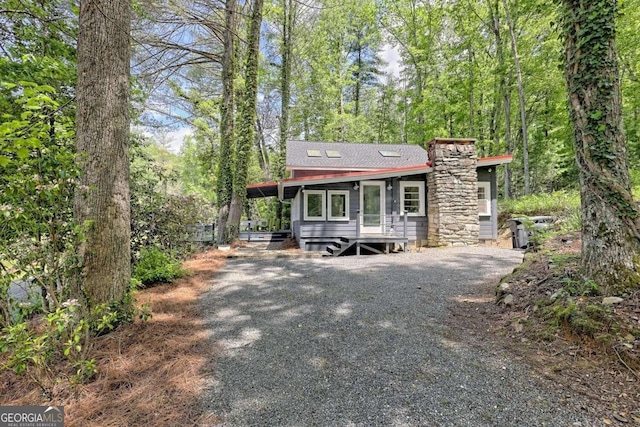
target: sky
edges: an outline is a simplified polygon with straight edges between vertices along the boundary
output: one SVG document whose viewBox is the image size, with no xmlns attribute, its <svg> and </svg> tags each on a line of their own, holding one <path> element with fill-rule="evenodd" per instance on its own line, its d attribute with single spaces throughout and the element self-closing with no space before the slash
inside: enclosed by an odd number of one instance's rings
<svg viewBox="0 0 640 427">
<path fill-rule="evenodd" d="M 383 69 L 384 72 L 392 75 L 396 78 L 400 76 L 401 68 L 401 58 L 397 47 L 388 43 L 383 45 L 381 50 L 378 54 L 381 59 L 387 64 Z M 177 154 L 180 152 L 185 137 L 193 134 L 193 129 L 189 127 L 183 127 L 166 132 L 165 140 L 168 142 L 168 150 Z"/>
</svg>

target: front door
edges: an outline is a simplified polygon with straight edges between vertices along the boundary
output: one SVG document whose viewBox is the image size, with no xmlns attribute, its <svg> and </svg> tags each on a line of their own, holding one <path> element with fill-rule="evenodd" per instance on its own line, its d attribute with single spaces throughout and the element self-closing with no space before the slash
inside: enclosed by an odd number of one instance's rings
<svg viewBox="0 0 640 427">
<path fill-rule="evenodd" d="M 362 181 L 360 187 L 360 205 L 361 216 L 360 221 L 361 233 L 366 234 L 382 234 L 384 231 L 385 193 L 385 181 Z"/>
</svg>

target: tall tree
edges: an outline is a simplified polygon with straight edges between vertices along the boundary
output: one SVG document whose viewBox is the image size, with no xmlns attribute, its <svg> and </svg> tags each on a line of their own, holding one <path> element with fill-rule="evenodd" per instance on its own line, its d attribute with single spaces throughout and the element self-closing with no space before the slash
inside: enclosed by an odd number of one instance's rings
<svg viewBox="0 0 640 427">
<path fill-rule="evenodd" d="M 528 133 L 526 109 L 526 105 L 522 75 L 520 64 L 520 59 L 518 52 L 515 30 L 515 23 L 512 18 L 507 0 L 503 0 L 503 6 L 505 10 L 505 14 L 510 36 L 512 51 L 514 62 L 517 82 L 517 86 L 520 112 L 522 139 L 522 144 L 524 184 L 524 192 L 526 195 L 530 194 L 529 151 L 528 144 Z"/>
<path fill-rule="evenodd" d="M 235 167 L 233 183 L 233 193 L 229 213 L 229 222 L 226 226 L 229 230 L 229 239 L 237 238 L 240 222 L 246 199 L 246 189 L 250 157 L 254 144 L 256 120 L 260 33 L 262 17 L 263 0 L 253 0 L 253 4 L 247 44 L 246 58 L 244 74 L 245 85 L 242 99 L 239 108 L 239 119 Z"/>
<path fill-rule="evenodd" d="M 279 180 L 285 177 L 286 155 L 286 143 L 289 132 L 289 114 L 291 98 L 291 80 L 293 44 L 293 36 L 294 26 L 298 9 L 296 0 L 282 0 L 282 29 L 280 49 L 281 53 L 280 82 L 281 105 L 280 124 L 280 135 L 278 143 L 278 157 L 277 157 L 275 178 Z M 277 220 L 282 224 L 283 212 L 283 204 L 278 200 L 276 211 Z"/>
<path fill-rule="evenodd" d="M 236 0 L 227 0 L 225 7 L 225 27 L 223 39 L 224 48 L 222 64 L 222 72 L 223 94 L 221 110 L 221 127 L 220 150 L 218 161 L 217 188 L 218 228 L 218 244 L 225 243 L 229 240 L 227 234 L 227 224 L 233 189 L 233 152 L 235 103 L 234 96 L 235 60 Z"/>
<path fill-rule="evenodd" d="M 76 123 L 76 142 L 79 164 L 82 174 L 76 193 L 74 211 L 77 222 L 86 226 L 84 240 L 80 245 L 78 253 L 82 267 L 80 281 L 79 295 L 89 307 L 121 300 L 127 291 L 130 281 L 130 199 L 129 195 L 130 57 L 131 2 L 127 0 L 94 1 L 80 1 L 78 47 L 78 79 L 76 89 L 77 108 Z"/>
<path fill-rule="evenodd" d="M 640 211 L 631 194 L 626 146 L 622 129 L 621 102 L 618 61 L 615 44 L 617 0 L 602 0 L 587 2 L 580 0 L 563 0 L 563 25 L 565 40 L 565 66 L 564 71 L 569 98 L 569 108 L 574 130 L 576 159 L 579 171 L 582 215 L 582 268 L 585 275 L 598 283 L 605 294 L 616 293 L 631 287 L 638 287 L 640 279 L 636 263 L 640 254 Z"/>
</svg>

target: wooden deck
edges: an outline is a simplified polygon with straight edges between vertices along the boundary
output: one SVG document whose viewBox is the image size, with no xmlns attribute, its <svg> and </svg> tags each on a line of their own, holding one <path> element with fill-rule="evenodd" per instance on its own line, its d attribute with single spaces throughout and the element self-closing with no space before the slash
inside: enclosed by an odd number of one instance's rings
<svg viewBox="0 0 640 427">
<path fill-rule="evenodd" d="M 254 231 L 248 230 L 246 231 L 239 231 L 239 239 L 243 241 L 254 242 L 258 241 L 267 242 L 281 242 L 285 240 L 292 235 L 290 230 L 268 231 Z"/>
<path fill-rule="evenodd" d="M 327 255 L 334 256 L 346 255 L 350 248 L 355 247 L 355 255 L 361 255 L 363 250 L 375 254 L 387 254 L 391 252 L 393 248 L 397 245 L 402 248 L 402 252 L 406 253 L 408 245 L 408 238 L 400 236 L 387 235 L 382 234 L 378 235 L 363 235 L 355 237 L 342 237 L 336 240 L 327 246 Z"/>
</svg>

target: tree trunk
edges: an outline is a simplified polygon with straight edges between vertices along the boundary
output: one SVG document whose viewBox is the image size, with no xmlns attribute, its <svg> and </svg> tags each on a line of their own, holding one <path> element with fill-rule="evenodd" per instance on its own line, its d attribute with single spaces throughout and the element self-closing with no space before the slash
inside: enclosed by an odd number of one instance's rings
<svg viewBox="0 0 640 427">
<path fill-rule="evenodd" d="M 512 51 L 514 56 L 514 62 L 517 80 L 517 86 L 519 98 L 520 115 L 521 119 L 522 139 L 524 179 L 524 192 L 527 196 L 531 193 L 530 186 L 530 182 L 528 140 L 528 132 L 526 114 L 525 98 L 519 56 L 518 54 L 514 26 L 508 6 L 507 0 L 503 0 L 503 5 L 505 10 L 505 14 L 510 35 Z"/>
<path fill-rule="evenodd" d="M 280 72 L 281 84 L 281 107 L 280 134 L 278 150 L 278 160 L 276 174 L 276 179 L 280 180 L 285 177 L 286 169 L 286 143 L 288 136 L 290 101 L 290 91 L 292 48 L 292 35 L 295 19 L 297 2 L 294 0 L 283 0 L 283 19 L 282 32 L 281 51 L 282 63 Z M 283 206 L 282 201 L 278 200 L 276 211 L 277 222 L 282 226 L 283 222 Z"/>
<path fill-rule="evenodd" d="M 256 130 L 255 141 L 259 154 L 258 158 L 260 167 L 263 172 L 263 178 L 269 180 L 271 177 L 271 168 L 270 161 L 267 148 L 267 144 L 264 136 L 264 132 L 260 118 L 258 117 L 256 120 Z"/>
<path fill-rule="evenodd" d="M 469 42 L 468 49 L 468 54 L 469 76 L 469 135 L 472 137 L 476 137 L 475 120 L 475 103 L 474 92 L 475 86 L 474 77 L 474 53 L 471 45 Z"/>
<path fill-rule="evenodd" d="M 488 1 L 489 10 L 492 24 L 492 28 L 496 41 L 496 52 L 498 61 L 499 89 L 502 99 L 505 118 L 505 153 L 510 155 L 513 151 L 513 144 L 511 134 L 511 95 L 507 84 L 507 80 L 505 76 L 506 72 L 506 66 L 504 57 L 503 44 L 501 33 L 501 25 L 499 15 L 499 2 L 496 0 L 495 5 Z M 511 173 L 510 164 L 504 166 L 504 198 L 511 198 Z"/>
<path fill-rule="evenodd" d="M 77 110 L 76 144 L 79 164 L 82 174 L 75 196 L 74 213 L 77 223 L 85 226 L 84 241 L 80 242 L 78 253 L 81 264 L 81 273 L 76 295 L 89 308 L 105 303 L 118 302 L 122 300 L 130 285 L 130 199 L 129 195 L 130 63 L 130 52 L 129 39 L 131 24 L 131 4 L 129 0 L 112 0 L 107 2 L 87 1 L 80 2 L 78 45 L 78 79 L 76 89 Z"/>
<path fill-rule="evenodd" d="M 565 76 L 569 98 L 570 115 L 574 126 L 576 159 L 580 178 L 582 220 L 582 269 L 585 276 L 595 281 L 606 296 L 619 293 L 626 289 L 635 288 L 640 284 L 640 276 L 636 269 L 636 263 L 640 249 L 640 212 L 631 195 L 626 147 L 622 130 L 619 72 L 615 46 L 615 22 L 617 11 L 617 2 L 613 0 L 586 2 L 574 0 L 563 0 L 563 15 L 565 38 Z"/>
<path fill-rule="evenodd" d="M 234 94 L 234 86 L 235 28 L 236 0 L 226 0 L 225 15 L 224 47 L 222 67 L 223 98 L 221 108 L 221 127 L 220 150 L 218 162 L 217 185 L 218 231 L 217 244 L 228 243 L 230 239 L 227 232 L 227 225 L 233 189 L 233 148 L 235 103 Z"/>
<path fill-rule="evenodd" d="M 363 65 L 362 54 L 363 47 L 360 38 L 361 33 L 358 36 L 359 38 L 357 42 L 358 44 L 356 50 L 356 68 L 355 77 L 354 100 L 355 105 L 354 108 L 354 116 L 358 117 L 360 108 L 360 102 L 362 79 L 362 69 Z"/>
<path fill-rule="evenodd" d="M 254 0 L 249 32 L 245 70 L 245 89 L 239 109 L 239 127 L 235 169 L 233 185 L 233 195 L 229 213 L 229 222 L 227 226 L 230 239 L 237 238 L 243 209 L 246 199 L 246 190 L 249 161 L 254 140 L 257 103 L 258 70 L 259 56 L 260 30 L 262 19 L 263 0 Z"/>
</svg>

